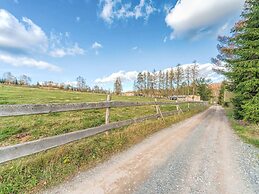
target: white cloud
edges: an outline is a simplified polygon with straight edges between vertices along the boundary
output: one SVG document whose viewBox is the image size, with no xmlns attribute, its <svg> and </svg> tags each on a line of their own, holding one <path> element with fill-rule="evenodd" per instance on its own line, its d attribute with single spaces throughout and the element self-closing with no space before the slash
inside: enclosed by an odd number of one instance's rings
<svg viewBox="0 0 259 194">
<path fill-rule="evenodd" d="M 131 71 L 127 72 L 123 71 L 118 71 L 120 72 L 112 73 L 111 75 L 101 78 L 96 79 L 95 82 L 100 84 L 105 83 L 113 83 L 116 79 L 116 78 L 120 77 L 120 78 L 123 82 L 128 81 L 132 81 L 136 79 L 138 72 L 136 71 Z"/>
<path fill-rule="evenodd" d="M 86 51 L 82 48 L 80 47 L 78 43 L 71 44 L 70 38 L 70 34 L 69 32 L 61 33 L 62 32 L 58 33 L 51 32 L 50 34 L 49 43 L 50 41 L 49 55 L 53 57 L 57 57 L 61 58 L 62 57 L 69 56 L 84 55 Z"/>
<path fill-rule="evenodd" d="M 229 15 L 240 12 L 243 6 L 245 0 L 205 0 L 207 1 L 201 0 L 178 0 L 178 1 L 174 8 L 169 11 L 165 19 L 166 24 L 173 29 L 173 34 L 172 32 L 171 38 L 175 38 L 181 36 L 183 36 L 189 33 L 195 33 L 200 32 L 220 23 L 226 21 Z"/>
<path fill-rule="evenodd" d="M 48 63 L 44 61 L 39 61 L 31 58 L 20 56 L 16 56 L 0 53 L 0 61 L 4 63 L 9 64 L 16 67 L 35 67 L 39 69 L 46 69 L 50 71 L 54 71 L 58 72 L 61 71 L 61 68 L 55 65 Z"/>
<path fill-rule="evenodd" d="M 68 32 L 55 34 L 50 32 L 50 37 L 48 38 L 44 31 L 37 25 L 33 23 L 33 21 L 25 17 L 24 16 L 20 22 L 17 18 L 7 11 L 3 9 L 0 9 L 0 50 L 10 53 L 15 54 L 22 54 L 26 55 L 29 53 L 37 54 L 38 53 L 44 54 L 48 54 L 54 57 L 63 57 L 67 55 L 81 55 L 85 53 L 83 49 L 79 47 L 78 43 L 71 44 L 70 37 L 70 33 Z"/>
<path fill-rule="evenodd" d="M 102 11 L 100 15 L 100 17 L 106 21 L 106 22 L 111 23 L 112 21 L 113 10 L 114 2 L 111 0 L 105 0 L 105 1 Z"/>
<path fill-rule="evenodd" d="M 95 41 L 92 45 L 93 50 L 94 49 L 98 49 L 103 47 L 102 46 L 100 43 L 96 42 Z"/>
<path fill-rule="evenodd" d="M 99 42 L 94 42 L 92 45 L 92 49 L 95 50 L 95 54 L 98 55 L 99 53 L 99 49 L 103 48 L 102 44 L 98 43 Z"/>
<path fill-rule="evenodd" d="M 70 37 L 70 33 L 69 32 L 65 32 L 65 37 L 68 38 Z"/>
<path fill-rule="evenodd" d="M 78 16 L 76 18 L 76 22 L 79 22 L 81 18 Z"/>
<path fill-rule="evenodd" d="M 163 40 L 164 43 L 166 43 L 168 38 L 166 35 Z"/>
<path fill-rule="evenodd" d="M 121 78 L 123 82 L 132 82 L 136 79 L 139 72 L 135 71 L 127 71 L 129 72 L 123 71 L 118 71 L 120 72 L 113 73 L 110 75 L 106 76 L 102 78 L 99 78 L 95 80 L 96 83 L 101 84 L 114 83 L 115 79 L 119 77 Z M 223 80 L 223 76 L 218 74 L 214 71 L 213 72 L 214 65 L 210 63 L 201 64 L 197 63 L 197 64 L 199 68 L 199 75 L 200 77 L 204 77 L 208 79 L 211 79 L 212 82 L 218 82 Z M 184 64 L 180 66 L 184 69 L 186 69 L 186 67 L 193 65 L 192 63 L 190 64 Z M 167 68 L 163 70 L 165 72 L 171 69 L 172 68 Z M 144 71 L 142 71 L 142 73 L 147 72 L 146 70 Z M 173 67 L 174 70 L 176 70 L 176 67 Z"/>
<path fill-rule="evenodd" d="M 68 56 L 83 55 L 85 53 L 85 49 L 84 51 L 83 49 L 79 47 L 77 43 L 75 43 L 73 47 L 65 48 L 57 48 L 51 51 L 50 50 L 50 55 L 53 57 L 61 57 Z"/>
<path fill-rule="evenodd" d="M 130 49 L 135 52 L 142 53 L 142 49 L 137 46 L 135 46 Z"/>
<path fill-rule="evenodd" d="M 143 18 L 147 21 L 150 15 L 155 12 L 159 10 L 153 6 L 153 4 L 152 0 L 140 0 L 138 4 L 134 6 L 130 3 L 122 3 L 122 0 L 101 0 L 100 2 L 102 9 L 100 15 L 101 18 L 106 22 L 110 24 L 112 23 L 114 19 L 122 19 L 133 18 L 137 19 L 139 18 Z"/>
<path fill-rule="evenodd" d="M 218 82 L 223 80 L 223 76 L 218 74 L 219 73 L 217 73 L 212 69 L 216 66 L 213 64 L 209 63 L 201 64 L 197 63 L 199 71 L 199 77 L 206 77 L 204 78 L 209 79 L 213 82 Z M 184 64 L 180 66 L 185 70 L 189 65 L 189 67 L 193 65 L 193 63 L 189 63 L 191 64 Z M 171 69 L 172 68 L 167 68 L 162 71 L 167 71 Z M 175 71 L 177 67 L 173 67 L 173 68 Z"/>
<path fill-rule="evenodd" d="M 47 50 L 48 46 L 48 39 L 46 35 L 43 30 L 29 19 L 25 17 L 23 17 L 21 21 L 20 21 L 7 11 L 3 9 L 0 9 L 0 49 L 16 51 L 17 52 L 24 52 L 39 51 L 37 50 L 43 51 L 43 52 Z"/>
</svg>

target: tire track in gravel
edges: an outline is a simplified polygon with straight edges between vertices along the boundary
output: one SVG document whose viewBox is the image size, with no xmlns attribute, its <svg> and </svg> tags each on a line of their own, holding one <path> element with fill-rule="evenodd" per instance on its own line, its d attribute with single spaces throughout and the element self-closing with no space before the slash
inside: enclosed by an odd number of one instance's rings
<svg viewBox="0 0 259 194">
<path fill-rule="evenodd" d="M 238 154 L 243 151 L 239 145 L 240 141 L 230 128 L 222 108 L 220 107 L 212 107 L 215 111 L 193 130 L 186 140 L 182 142 L 179 146 L 171 155 L 170 159 L 162 166 L 155 171 L 153 173 L 145 182 L 136 189 L 135 193 L 187 193 L 208 193 L 241 194 L 258 193 L 259 186 L 258 182 L 259 162 L 255 163 L 253 168 L 249 167 L 250 163 L 240 164 L 239 160 L 242 161 L 246 160 L 248 156 L 244 153 L 243 157 Z M 244 164 L 245 166 L 253 177 L 252 181 L 242 170 Z M 257 149 L 257 155 L 259 152 Z"/>
<path fill-rule="evenodd" d="M 224 193 L 228 194 L 243 193 L 257 193 L 259 187 L 258 182 L 259 162 L 255 160 L 251 169 L 247 160 L 243 160 L 246 156 L 239 139 L 235 136 L 230 128 L 222 108 L 217 106 L 214 106 L 206 111 L 154 134 L 142 142 L 115 156 L 109 160 L 88 171 L 79 173 L 77 176 L 63 184 L 44 192 L 45 193 L 89 193 L 93 194 L 112 193 L 138 193 L 142 194 L 173 193 Z M 251 154 L 251 158 L 255 155 L 256 151 Z M 239 155 L 241 151 L 244 155 Z"/>
<path fill-rule="evenodd" d="M 43 192 L 46 193 L 117 193 L 129 193 L 147 177 L 151 174 L 152 171 L 166 161 L 169 153 L 188 136 L 191 130 L 210 114 L 211 110 L 208 110 L 184 121 L 178 123 L 168 128 L 154 134 L 139 144 L 136 145 L 122 153 L 114 157 L 110 160 L 90 170 L 79 174 L 71 180 L 52 189 Z"/>
</svg>

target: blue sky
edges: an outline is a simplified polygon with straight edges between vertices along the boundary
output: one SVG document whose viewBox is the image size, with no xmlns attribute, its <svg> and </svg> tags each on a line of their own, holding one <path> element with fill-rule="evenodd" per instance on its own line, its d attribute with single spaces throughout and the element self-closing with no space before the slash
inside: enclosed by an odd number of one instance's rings
<svg viewBox="0 0 259 194">
<path fill-rule="evenodd" d="M 132 90 L 132 81 L 140 71 L 157 69 L 158 70 L 176 66 L 178 64 L 190 64 L 195 58 L 201 66 L 210 63 L 211 57 L 217 56 L 217 34 L 227 34 L 239 16 L 244 0 L 182 0 L 181 2 L 165 0 L 158 1 L 152 0 L 137 0 L 131 1 L 121 0 L 0 0 L 0 75 L 8 71 L 17 76 L 24 74 L 28 75 L 32 78 L 33 82 L 51 80 L 58 82 L 73 82 L 80 75 L 86 78 L 88 85 L 92 86 L 96 84 L 112 90 L 113 80 L 119 76 L 123 79 L 124 90 Z"/>
</svg>

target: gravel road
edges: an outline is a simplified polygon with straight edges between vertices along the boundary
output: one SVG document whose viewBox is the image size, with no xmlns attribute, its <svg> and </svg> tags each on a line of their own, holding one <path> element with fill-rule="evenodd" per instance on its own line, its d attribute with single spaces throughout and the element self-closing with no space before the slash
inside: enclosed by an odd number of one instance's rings
<svg viewBox="0 0 259 194">
<path fill-rule="evenodd" d="M 213 106 L 206 111 L 154 134 L 142 142 L 120 154 L 90 170 L 80 173 L 72 179 L 56 187 L 43 192 L 46 193 L 87 193 L 92 194 L 113 193 L 131 193 L 142 194 L 175 193 L 179 194 L 184 193 L 209 193 L 240 194 L 259 193 L 259 150 L 242 142 L 233 132 L 228 123 L 222 108 L 218 106 Z"/>
</svg>

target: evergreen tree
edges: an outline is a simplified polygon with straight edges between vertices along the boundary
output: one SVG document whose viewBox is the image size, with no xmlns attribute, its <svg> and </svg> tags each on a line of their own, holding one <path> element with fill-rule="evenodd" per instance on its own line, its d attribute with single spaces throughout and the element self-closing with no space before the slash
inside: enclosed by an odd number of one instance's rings
<svg viewBox="0 0 259 194">
<path fill-rule="evenodd" d="M 136 87 L 139 94 L 141 93 L 142 95 L 144 88 L 144 78 L 142 73 L 140 73 L 142 72 L 138 73 L 137 78 Z"/>
<path fill-rule="evenodd" d="M 152 73 L 152 87 L 151 85 L 152 89 L 152 94 L 155 95 L 157 88 L 157 73 L 155 69 L 154 69 Z"/>
<path fill-rule="evenodd" d="M 223 105 L 224 105 L 224 95 L 226 86 L 226 82 L 224 81 L 223 81 L 220 88 L 219 93 L 218 100 L 218 104 Z"/>
<path fill-rule="evenodd" d="M 175 72 L 175 77 L 176 87 L 177 95 L 181 94 L 179 92 L 179 90 L 181 85 L 184 77 L 184 73 L 183 69 L 180 64 L 178 64 Z"/>
<path fill-rule="evenodd" d="M 210 100 L 210 99 L 212 96 L 212 92 L 210 88 L 209 87 L 210 80 L 208 80 L 204 78 L 200 78 L 198 79 L 197 80 L 197 92 L 201 99 L 201 100 L 206 101 Z"/>
<path fill-rule="evenodd" d="M 220 54 L 213 61 L 217 66 L 224 67 L 224 71 L 220 71 L 229 79 L 230 84 L 228 89 L 232 90 L 235 94 L 233 100 L 234 110 L 234 114 L 235 118 L 239 119 L 243 119 L 254 122 L 259 123 L 259 51 L 259 4 L 258 0 L 247 0 L 245 4 L 244 10 L 241 16 L 241 20 L 237 23 L 232 30 L 232 33 L 230 37 L 219 37 L 219 42 L 218 49 Z"/>
<path fill-rule="evenodd" d="M 197 68 L 199 68 L 197 64 L 197 62 L 198 61 L 194 60 L 193 64 L 190 68 L 191 72 L 190 73 L 191 79 L 192 85 L 191 83 L 192 87 L 192 95 L 195 95 L 196 93 L 196 84 L 197 84 L 196 82 L 198 78 L 199 73 L 199 69 Z"/>
<path fill-rule="evenodd" d="M 190 95 L 190 90 L 191 76 L 191 70 L 190 66 L 187 66 L 185 70 L 185 76 L 187 87 L 187 95 Z"/>
<path fill-rule="evenodd" d="M 158 74 L 158 88 L 160 94 L 161 92 L 161 91 L 163 88 L 163 77 L 161 69 Z"/>
<path fill-rule="evenodd" d="M 166 96 L 168 96 L 169 92 L 168 93 L 169 89 L 169 71 L 166 71 L 165 76 L 165 84 Z"/>
<path fill-rule="evenodd" d="M 172 67 L 169 72 L 169 82 L 170 92 L 172 93 L 173 92 L 173 88 L 174 76 L 174 71 Z"/>
<path fill-rule="evenodd" d="M 147 74 L 145 71 L 143 74 L 143 89 L 144 93 L 147 93 Z"/>
<path fill-rule="evenodd" d="M 152 87 L 151 89 L 152 85 L 152 76 L 150 72 L 147 72 L 147 94 L 150 95 L 152 90 Z"/>
</svg>

